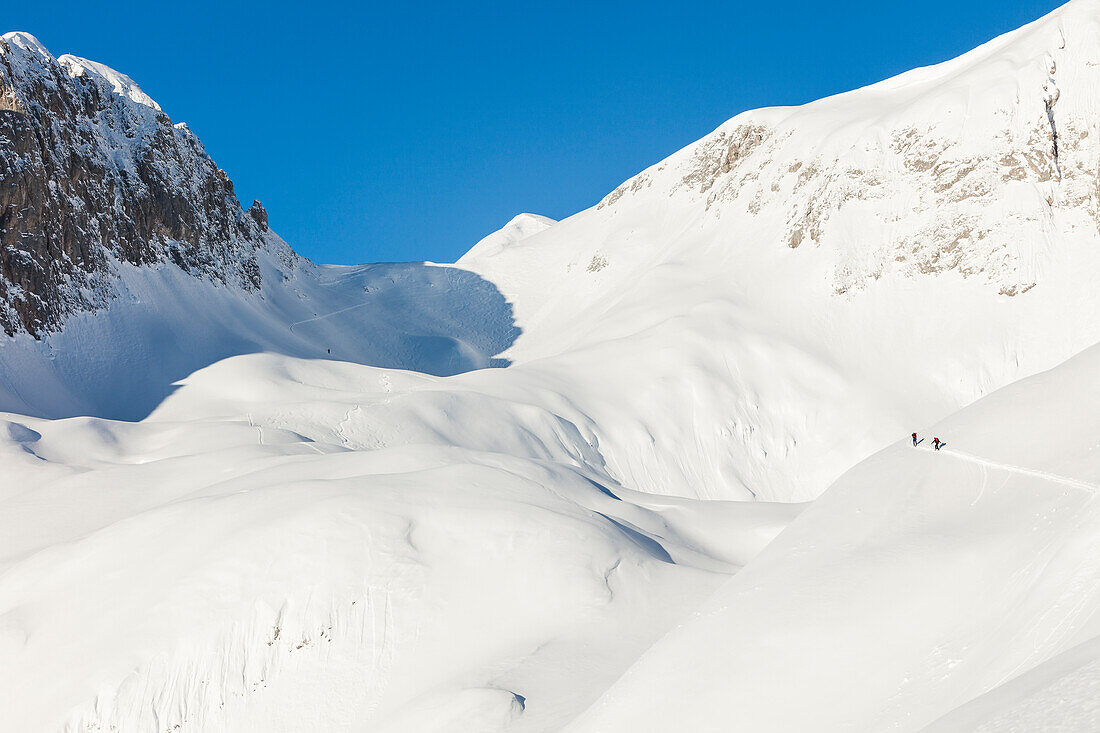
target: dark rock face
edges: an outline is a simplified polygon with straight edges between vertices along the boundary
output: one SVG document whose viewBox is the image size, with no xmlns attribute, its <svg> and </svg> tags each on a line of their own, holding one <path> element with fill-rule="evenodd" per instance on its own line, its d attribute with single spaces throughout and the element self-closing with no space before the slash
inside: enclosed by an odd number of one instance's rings
<svg viewBox="0 0 1100 733">
<path fill-rule="evenodd" d="M 262 283 L 256 255 L 267 233 L 267 214 L 257 201 L 245 216 L 227 174 L 215 165 L 196 136 L 182 124 L 176 125 L 126 77 L 100 65 L 67 55 L 55 60 L 34 38 L 24 34 L 9 34 L 0 39 L 0 326 L 9 336 L 23 331 L 37 337 L 58 328 L 66 315 L 103 306 L 112 296 L 116 262 L 141 266 L 170 261 L 192 275 L 253 291 Z"/>
<path fill-rule="evenodd" d="M 259 200 L 254 200 L 248 211 L 249 214 L 260 228 L 262 232 L 269 230 L 268 215 L 262 204 Z"/>
</svg>

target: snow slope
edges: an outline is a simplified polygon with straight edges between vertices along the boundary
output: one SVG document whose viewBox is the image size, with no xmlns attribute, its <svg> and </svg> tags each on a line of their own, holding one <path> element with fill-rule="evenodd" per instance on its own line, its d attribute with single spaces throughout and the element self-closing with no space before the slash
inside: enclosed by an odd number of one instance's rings
<svg viewBox="0 0 1100 733">
<path fill-rule="evenodd" d="M 569 731 L 646 730 L 710 730 L 825 731 L 920 731 L 954 708 L 984 694 L 977 716 L 929 730 L 1095 730 L 1100 712 L 1094 703 L 1096 642 L 1100 637 L 1100 416 L 1100 349 L 1098 345 L 1055 369 L 1002 389 L 923 431 L 925 443 L 916 449 L 902 440 L 848 471 L 752 562 L 650 650 Z M 1040 690 L 1038 708 L 1029 710 L 1021 691 Z M 943 436 L 948 446 L 938 453 L 927 448 L 930 436 Z M 1054 658 L 1053 670 L 1037 666 Z M 1014 679 L 1034 668 L 1033 678 Z"/>
<path fill-rule="evenodd" d="M 266 730 L 552 730 L 580 712 L 649 644 L 771 539 L 800 510 L 797 506 L 666 500 L 621 489 L 600 467 L 588 427 L 525 400 L 525 392 L 500 393 L 489 370 L 444 378 L 337 362 L 256 354 L 223 361 L 188 378 L 149 418 L 137 424 L 82 417 L 54 421 L 6 415 L 0 440 L 7 480 L 0 485 L 0 698 L 7 730 Z"/>
<path fill-rule="evenodd" d="M 286 259 L 262 251 L 257 257 L 264 282 L 259 292 L 248 292 L 194 278 L 168 262 L 156 267 L 133 267 L 117 263 L 119 295 L 104 310 L 70 316 L 63 331 L 37 340 L 25 334 L 9 338 L 0 349 L 0 409 L 48 417 L 86 415 L 135 420 L 148 415 L 174 387 L 173 383 L 196 370 L 232 355 L 266 352 L 313 358 L 322 357 L 445 375 L 507 363 L 493 357 L 505 349 L 517 335 L 510 306 L 495 288 L 474 273 L 426 262 L 354 266 L 317 266 L 304 260 Z"/>
<path fill-rule="evenodd" d="M 556 223 L 553 219 L 535 214 L 521 213 L 516 216 L 500 229 L 483 238 L 459 260 L 459 264 L 468 263 L 483 258 L 499 254 L 505 249 L 514 244 L 549 228 Z"/>
<path fill-rule="evenodd" d="M 559 730 L 645 730 L 728 730 L 732 720 L 753 730 L 914 730 L 1100 633 L 1100 548 L 1097 347 L 1060 367 L 1002 390 L 921 433 L 947 437 L 944 452 L 898 444 L 861 463 L 805 511 L 793 505 L 660 498 L 624 489 L 601 467 L 590 426 L 562 398 L 554 411 L 538 406 L 551 398 L 529 387 L 503 392 L 494 369 L 445 378 L 336 362 L 254 354 L 230 359 L 194 374 L 150 417 L 138 424 L 77 417 L 54 421 L 7 415 L 0 448 L 11 481 L 3 483 L 0 566 L 0 698 L 13 730 L 154 730 L 301 730 Z M 1078 654 L 1069 698 L 1089 716 L 1089 659 Z"/>
<path fill-rule="evenodd" d="M 952 61 L 801 107 L 749 111 L 628 181 L 595 206 L 495 253 L 459 261 L 498 286 L 514 307 L 521 336 L 506 354 L 515 364 L 537 363 L 600 399 L 589 407 L 622 481 L 647 490 L 707 497 L 812 498 L 858 459 L 1014 380 L 1053 366 L 1100 340 L 1100 312 L 1097 171 L 1100 167 L 1100 3 L 1076 0 L 1051 15 Z"/>
<path fill-rule="evenodd" d="M 366 307 L 358 287 L 331 287 L 334 277 L 301 275 L 261 252 L 262 295 L 167 283 L 144 268 L 136 275 L 141 309 L 127 307 L 125 291 L 110 306 L 118 315 L 73 320 L 42 348 L 17 338 L 0 350 L 6 384 L 0 387 L 0 407 L 49 417 L 84 413 L 133 419 L 148 413 L 181 377 L 222 357 L 257 351 L 324 357 L 445 374 L 505 362 L 555 392 L 565 394 L 596 424 L 602 458 L 618 481 L 643 491 L 685 497 L 806 501 L 816 496 L 851 465 L 918 425 L 932 423 L 998 387 L 1050 367 L 1100 340 L 1098 185 L 1100 131 L 1095 113 L 1100 77 L 1100 10 L 1096 0 L 1076 0 L 1053 14 L 952 61 L 805 106 L 749 111 L 627 182 L 594 207 L 558 223 L 525 213 L 477 245 L 457 264 L 471 279 L 449 269 L 445 284 L 409 284 L 406 305 L 421 302 L 420 292 L 439 296 L 438 305 L 405 315 Z M 85 363 L 142 363 L 139 394 L 117 404 L 121 385 L 84 368 Z M 175 336 L 150 340 L 148 333 L 184 334 L 171 357 L 156 357 Z M 216 303 L 218 312 L 204 317 L 213 338 L 199 332 L 192 312 L 208 313 Z M 318 336 L 303 344 L 297 323 Z M 136 309 L 151 320 L 134 328 Z"/>
<path fill-rule="evenodd" d="M 1061 733 L 1094 730 L 1100 727 L 1100 635 L 1060 654 L 953 711 L 922 731 L 926 733 L 970 732 L 987 733 L 1013 733 L 1038 730 Z"/>
</svg>

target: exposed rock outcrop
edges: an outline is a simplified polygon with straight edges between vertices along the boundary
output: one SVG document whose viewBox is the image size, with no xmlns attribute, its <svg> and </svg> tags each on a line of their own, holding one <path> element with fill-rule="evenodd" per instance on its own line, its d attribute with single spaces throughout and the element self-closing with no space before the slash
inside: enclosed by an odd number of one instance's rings
<svg viewBox="0 0 1100 733">
<path fill-rule="evenodd" d="M 69 313 L 101 307 L 111 298 L 115 263 L 141 265 L 171 262 L 194 276 L 248 290 L 259 288 L 261 277 L 255 254 L 267 232 L 267 214 L 257 201 L 245 216 L 228 175 L 214 164 L 195 135 L 184 125 L 174 123 L 131 79 L 102 65 L 72 56 L 53 57 L 34 37 L 23 33 L 9 33 L 0 38 L 0 327 L 9 335 L 25 332 L 37 337 L 58 328 Z"/>
</svg>

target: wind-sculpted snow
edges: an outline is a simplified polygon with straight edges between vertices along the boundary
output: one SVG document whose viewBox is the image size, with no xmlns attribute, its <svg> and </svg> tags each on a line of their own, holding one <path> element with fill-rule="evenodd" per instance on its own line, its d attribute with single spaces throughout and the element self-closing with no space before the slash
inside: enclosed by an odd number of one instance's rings
<svg viewBox="0 0 1100 733">
<path fill-rule="evenodd" d="M 985 692 L 990 697 L 954 719 L 973 723 L 934 731 L 1093 730 L 1100 721 L 1094 699 L 1096 639 L 1100 637 L 1100 453 L 1095 449 L 1100 429 L 1100 349 L 1098 345 L 1055 369 L 1000 390 L 921 433 L 947 439 L 945 452 L 914 448 L 903 440 L 849 470 L 753 561 L 651 649 L 568 731 L 686 730 L 847 731 L 918 731 Z M 1091 644 L 1048 669 L 1038 666 L 1092 639 Z M 1023 690 L 1036 696 L 1027 707 L 1015 695 Z M 1035 676 L 1011 682 L 1034 668 Z M 1003 694 L 988 692 L 1010 683 Z"/>
<path fill-rule="evenodd" d="M 1058 655 L 949 713 L 925 729 L 920 733 L 1028 733 L 1033 730 L 1048 733 L 1072 733 L 1095 730 L 1100 722 L 1100 635 Z"/>
<path fill-rule="evenodd" d="M 480 277 L 451 278 L 442 308 L 416 309 L 408 320 L 385 308 L 372 308 L 353 287 L 324 290 L 273 233 L 246 259 L 259 287 L 212 289 L 172 277 L 173 308 L 133 308 L 133 291 L 164 279 L 159 268 L 115 266 L 101 288 L 76 288 L 110 313 L 68 315 L 42 347 L 31 348 L 17 337 L 0 348 L 7 383 L 0 382 L 0 407 L 49 416 L 84 413 L 131 418 L 143 416 L 187 373 L 232 354 L 266 350 L 298 356 L 322 356 L 443 374 L 507 362 L 546 374 L 599 424 L 604 454 L 616 478 L 640 490 L 682 496 L 803 500 L 816 496 L 849 466 L 916 424 L 927 424 L 1020 377 L 1052 366 L 1100 339 L 1100 293 L 1091 280 L 1100 269 L 1095 94 L 1100 85 L 1100 30 L 1094 4 L 1084 0 L 956 60 L 809 105 L 747 112 L 620 187 L 598 206 L 558 223 L 523 214 L 473 248 L 458 265 Z M 66 85 L 86 78 L 128 118 L 161 120 L 127 78 L 71 58 Z M 106 374 L 114 363 L 143 363 L 136 397 Z M 463 289 L 484 285 L 496 294 L 472 298 L 491 307 L 466 308 Z M 413 284 L 401 307 L 413 306 L 427 290 Z M 109 322 L 107 348 L 88 345 L 103 327 Z M 205 340 L 190 312 L 200 312 L 213 336 Z M 49 67 L 48 52 L 21 51 Z M 261 227 L 261 210 L 244 224 Z"/>
<path fill-rule="evenodd" d="M 1025 673 L 958 708 L 926 728 L 920 733 L 1029 733 L 1033 731 L 1048 733 L 1077 733 L 1096 729 L 1100 724 L 1100 635 L 1055 656 Z"/>
<path fill-rule="evenodd" d="M 496 284 L 513 304 L 521 336 L 505 355 L 516 364 L 535 363 L 577 383 L 576 393 L 600 425 L 609 463 L 624 482 L 646 490 L 712 497 L 813 498 L 853 463 L 919 425 L 933 422 L 1001 386 L 1059 363 L 1099 340 L 1100 204 L 1100 11 L 1095 0 L 1078 0 L 1048 17 L 952 61 L 803 106 L 749 111 L 621 185 L 599 204 L 495 253 L 460 262 Z"/>
<path fill-rule="evenodd" d="M 141 424 L 85 418 L 51 421 L 8 415 L 0 435 L 0 457 L 11 480 L 1 485 L 0 540 L 0 699 L 7 723 L 20 730 L 304 730 L 552 730 L 594 700 L 643 649 L 779 532 L 800 507 L 691 502 L 637 494 L 617 485 L 604 469 L 588 423 L 562 400 L 559 414 L 524 399 L 525 390 L 499 394 L 486 370 L 447 378 L 333 362 L 256 355 L 227 360 L 194 375 Z"/>
</svg>

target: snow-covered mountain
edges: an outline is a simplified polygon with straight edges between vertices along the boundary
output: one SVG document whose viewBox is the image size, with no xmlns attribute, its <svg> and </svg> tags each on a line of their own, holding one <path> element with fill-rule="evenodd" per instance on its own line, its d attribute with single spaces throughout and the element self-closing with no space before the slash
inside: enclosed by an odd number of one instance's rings
<svg viewBox="0 0 1100 733">
<path fill-rule="evenodd" d="M 522 335 L 507 354 L 516 364 L 553 365 L 554 377 L 599 397 L 584 406 L 599 424 L 606 457 L 624 483 L 651 491 L 706 497 L 812 498 L 858 459 L 919 425 L 933 422 L 1000 386 L 1054 365 L 1100 340 L 1100 238 L 1098 232 L 1100 149 L 1100 14 L 1095 3 L 1084 0 L 953 61 L 801 107 L 749 111 L 623 184 L 597 206 L 492 254 L 473 252 L 459 262 L 496 284 L 513 304 Z"/>
<path fill-rule="evenodd" d="M 174 124 L 130 78 L 101 64 L 68 55 L 55 57 L 29 33 L 9 33 L 0 38 L 0 322 L 7 334 L 0 346 L 0 409 L 48 417 L 83 415 L 139 420 L 153 409 L 180 378 L 229 355 L 267 351 L 303 357 L 325 357 L 446 374 L 487 366 L 515 337 L 510 307 L 494 287 L 465 271 L 417 263 L 346 267 L 319 267 L 295 254 L 268 226 L 267 215 L 258 201 L 243 211 L 226 173 L 217 167 L 185 124 Z"/>
<path fill-rule="evenodd" d="M 13 218 L 1 242 L 12 324 L 0 350 L 0 482 L 0 730 L 389 731 L 943 731 L 1088 730 L 1099 726 L 1100 604 L 1097 425 L 1100 312 L 1100 0 L 1080 0 L 957 59 L 803 107 L 748 111 L 618 187 L 594 207 L 560 222 L 522 213 L 455 263 L 322 267 L 299 258 L 224 188 L 196 214 L 235 224 L 190 227 L 171 205 L 133 239 L 93 238 L 95 258 L 57 254 L 50 233 L 22 260 L 10 242 L 33 239 L 35 217 Z M 171 195 L 225 175 L 124 75 L 83 59 L 53 57 L 27 34 L 9 34 L 0 48 L 7 104 L 0 115 L 0 144 L 26 147 L 26 125 L 90 136 L 115 165 L 88 188 L 64 188 L 64 166 L 42 163 L 42 186 L 113 227 L 132 226 L 130 205 L 160 184 Z M 179 172 L 140 185 L 127 172 L 149 157 Z M 163 158 L 164 135 L 195 155 Z M 96 208 L 108 189 L 121 209 Z M 948 440 L 941 453 L 926 449 L 933 435 Z M 916 429 L 926 441 L 916 450 L 904 438 Z M 84 102 L 51 107 L 52 95 Z M 19 193 L 41 209 L 42 193 Z"/>
<path fill-rule="evenodd" d="M 1094 347 L 1053 370 L 1002 389 L 932 426 L 926 435 L 949 436 L 942 452 L 900 441 L 848 471 L 750 564 L 649 650 L 570 730 L 720 730 L 724 720 L 748 730 L 788 731 L 825 730 L 1001 731 L 1092 731 L 1100 721 L 1100 645 L 1100 452 L 1096 451 L 1100 424 L 1100 347 Z M 977 697 L 976 705 L 934 721 Z"/>
<path fill-rule="evenodd" d="M 199 141 L 184 124 L 174 125 L 157 104 L 128 77 L 98 63 L 68 55 L 56 58 L 31 35 L 15 32 L 0 37 L 0 260 L 0 325 L 9 336 L 21 331 L 37 336 L 60 328 L 68 314 L 103 306 L 116 294 L 113 269 L 120 263 L 144 265 L 170 261 L 189 273 L 250 291 L 262 284 L 255 251 L 266 245 L 267 215 L 258 202 L 246 213 L 237 201 L 230 178 L 208 157 Z"/>
</svg>

